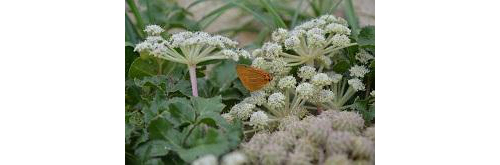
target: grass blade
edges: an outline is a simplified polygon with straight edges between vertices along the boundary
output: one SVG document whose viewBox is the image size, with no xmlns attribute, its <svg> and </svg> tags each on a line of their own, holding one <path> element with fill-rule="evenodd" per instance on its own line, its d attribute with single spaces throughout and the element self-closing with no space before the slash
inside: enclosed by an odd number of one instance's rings
<svg viewBox="0 0 500 165">
<path fill-rule="evenodd" d="M 270 12 L 273 17 L 274 21 L 275 19 L 275 24 L 282 28 L 287 28 L 286 24 L 284 22 L 274 8 L 269 2 L 271 1 L 267 0 L 260 0 L 260 1 L 266 9 Z"/>
<path fill-rule="evenodd" d="M 355 13 L 354 6 L 353 8 L 352 0 L 346 0 L 344 6 L 345 4 L 345 14 L 347 18 L 347 21 L 351 27 L 352 30 L 355 35 L 359 32 L 360 28 L 359 27 L 358 19 Z"/>
<path fill-rule="evenodd" d="M 271 24 L 267 21 L 265 17 L 251 9 L 242 4 L 233 2 L 229 2 L 248 12 L 254 16 L 254 17 L 265 25 L 271 28 L 274 28 L 276 25 Z"/>
<path fill-rule="evenodd" d="M 137 7 L 134 1 L 135 0 L 126 0 L 126 1 L 134 16 L 138 27 L 140 30 L 139 29 L 139 34 L 142 38 L 144 35 L 142 31 L 143 28 L 144 30 L 144 25 L 143 20 Z"/>
<path fill-rule="evenodd" d="M 298 16 L 300 11 L 301 12 L 302 12 L 301 8 L 302 6 L 303 0 L 300 0 L 300 1 L 294 13 L 293 18 L 291 23 L 291 27 L 293 28 L 297 22 Z"/>
</svg>

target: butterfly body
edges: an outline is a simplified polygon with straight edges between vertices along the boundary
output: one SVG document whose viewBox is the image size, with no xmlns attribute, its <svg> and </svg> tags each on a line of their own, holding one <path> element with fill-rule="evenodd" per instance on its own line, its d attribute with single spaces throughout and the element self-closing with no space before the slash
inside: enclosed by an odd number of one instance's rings
<svg viewBox="0 0 500 165">
<path fill-rule="evenodd" d="M 262 88 L 266 85 L 272 80 L 272 76 L 267 72 L 261 69 L 249 66 L 243 65 L 237 65 L 236 69 L 237 71 L 238 76 L 242 83 L 244 87 L 250 91 L 251 92 L 258 90 Z"/>
</svg>

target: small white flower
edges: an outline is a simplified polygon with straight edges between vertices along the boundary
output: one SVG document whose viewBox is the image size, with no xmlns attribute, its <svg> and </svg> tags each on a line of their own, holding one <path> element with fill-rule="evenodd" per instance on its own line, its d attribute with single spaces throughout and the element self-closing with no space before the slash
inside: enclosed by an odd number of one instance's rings
<svg viewBox="0 0 500 165">
<path fill-rule="evenodd" d="M 281 108 L 283 108 L 285 104 L 285 99 L 286 97 L 280 92 L 276 92 L 278 93 L 273 93 L 273 94 L 269 96 L 267 104 L 272 108 L 276 109 Z"/>
<path fill-rule="evenodd" d="M 195 160 L 192 164 L 193 165 L 216 165 L 218 164 L 217 159 L 218 158 L 213 155 L 206 155 L 204 156 L 199 158 Z"/>
<path fill-rule="evenodd" d="M 308 30 L 306 34 L 307 38 L 307 44 L 310 45 L 318 47 L 322 46 L 326 43 L 324 35 L 324 31 L 322 29 L 316 28 L 311 28 L 313 29 Z"/>
<path fill-rule="evenodd" d="M 374 89 L 371 93 L 370 91 L 370 95 L 374 97 L 375 97 L 375 91 Z"/>
<path fill-rule="evenodd" d="M 270 42 L 266 42 L 262 47 L 263 55 L 266 57 L 270 58 L 274 58 L 279 57 L 279 56 L 282 52 L 281 46 L 279 44 Z"/>
<path fill-rule="evenodd" d="M 292 76 L 287 76 L 281 79 L 280 80 L 278 84 L 278 85 L 281 89 L 290 88 L 294 88 L 296 84 L 296 79 Z"/>
<path fill-rule="evenodd" d="M 230 39 L 226 37 L 218 35 L 216 36 L 212 36 L 209 34 L 205 32 L 178 32 L 180 33 L 173 34 L 169 41 L 169 46 L 175 48 L 183 46 L 192 46 L 196 45 L 201 46 L 207 45 L 215 47 L 222 49 L 230 48 L 234 48 L 237 44 L 237 42 L 233 41 Z"/>
<path fill-rule="evenodd" d="M 151 49 L 152 46 L 151 43 L 147 42 L 142 42 L 138 44 L 137 43 L 134 49 L 135 52 L 147 51 Z"/>
<path fill-rule="evenodd" d="M 263 127 L 267 126 L 269 119 L 267 115 L 262 111 L 257 111 L 252 114 L 250 118 L 250 125 L 259 128 L 265 128 Z"/>
<path fill-rule="evenodd" d="M 262 69 L 267 70 L 269 67 L 268 62 L 262 57 L 258 57 L 256 58 L 252 61 L 252 62 L 251 66 Z"/>
<path fill-rule="evenodd" d="M 292 36 L 288 38 L 284 41 L 285 48 L 288 49 L 297 49 L 298 45 L 299 47 L 300 42 L 299 38 L 296 36 Z"/>
<path fill-rule="evenodd" d="M 335 16 L 331 15 L 324 15 L 319 18 L 319 19 L 323 20 L 328 23 L 330 23 L 337 20 Z"/>
<path fill-rule="evenodd" d="M 345 35 L 340 34 L 336 34 L 332 37 L 331 42 L 334 47 L 342 47 L 346 46 L 350 44 L 350 39 Z"/>
<path fill-rule="evenodd" d="M 255 105 L 254 104 L 244 103 L 246 102 L 242 102 L 237 104 L 231 108 L 230 114 L 233 114 L 238 118 L 242 120 L 245 120 L 249 118 L 255 107 Z"/>
<path fill-rule="evenodd" d="M 273 41 L 281 43 L 284 42 L 285 39 L 288 34 L 288 31 L 286 29 L 280 28 L 278 29 L 272 33 L 272 39 Z"/>
<path fill-rule="evenodd" d="M 328 33 L 332 33 L 339 34 L 349 35 L 351 34 L 351 30 L 347 27 L 337 23 L 332 23 L 326 26 L 326 30 Z"/>
<path fill-rule="evenodd" d="M 365 87 L 361 80 L 357 78 L 353 78 L 353 79 L 348 80 L 348 84 L 357 91 L 364 91 L 365 89 Z"/>
<path fill-rule="evenodd" d="M 227 122 L 232 123 L 232 122 L 234 118 L 230 113 L 225 113 L 221 115 Z"/>
<path fill-rule="evenodd" d="M 238 53 L 235 52 L 235 51 L 227 49 L 224 50 L 223 49 L 221 53 L 228 58 L 235 60 L 233 61 L 237 61 L 239 60 L 239 56 Z"/>
<path fill-rule="evenodd" d="M 319 73 L 315 75 L 314 75 L 311 80 L 312 84 L 313 84 L 320 87 L 331 84 L 332 82 L 332 81 L 328 75 L 324 73 Z"/>
<path fill-rule="evenodd" d="M 157 25 L 149 25 L 147 26 L 146 27 L 144 31 L 149 35 L 150 35 L 154 36 L 159 35 L 163 32 L 165 31 L 159 26 Z"/>
<path fill-rule="evenodd" d="M 350 75 L 353 76 L 360 77 L 360 78 L 364 77 L 365 74 L 369 72 L 369 70 L 364 66 L 354 65 L 356 66 L 351 67 L 349 71 L 350 71 Z"/>
<path fill-rule="evenodd" d="M 287 63 L 283 58 L 277 58 L 273 60 L 272 60 L 270 65 L 271 65 L 270 71 L 275 75 L 280 75 L 287 74 L 289 72 L 290 68 L 285 66 L 287 65 Z"/>
<path fill-rule="evenodd" d="M 250 59 L 255 57 L 247 51 L 242 49 L 238 49 L 237 51 L 238 55 L 244 58 Z"/>
<path fill-rule="evenodd" d="M 267 94 L 265 91 L 261 90 L 257 91 L 252 92 L 250 97 L 244 99 L 243 102 L 244 102 L 257 105 L 259 106 L 265 103 L 266 102 L 266 98 Z"/>
<path fill-rule="evenodd" d="M 328 90 L 321 90 L 318 95 L 317 100 L 318 102 L 323 103 L 334 99 L 335 95 L 332 91 Z"/>
<path fill-rule="evenodd" d="M 150 43 L 153 44 L 162 43 L 166 41 L 160 36 L 148 36 L 145 41 Z"/>
<path fill-rule="evenodd" d="M 313 77 L 316 73 L 315 68 L 310 66 L 304 66 L 300 68 L 298 74 L 299 77 L 305 79 L 309 79 Z"/>
<path fill-rule="evenodd" d="M 330 79 L 331 78 L 333 83 L 337 83 L 342 79 L 342 75 L 340 74 L 333 73 L 330 75 Z"/>
<path fill-rule="evenodd" d="M 306 98 L 311 98 L 314 94 L 314 92 L 315 90 L 313 85 L 309 83 L 306 82 L 304 83 L 299 84 L 296 88 L 296 92 L 298 93 L 299 97 L 305 98 L 308 99 Z"/>
<path fill-rule="evenodd" d="M 374 56 L 373 56 L 364 50 L 361 49 L 355 56 L 356 60 L 357 60 L 364 64 L 367 64 L 369 60 L 375 59 L 374 58 Z"/>
<path fill-rule="evenodd" d="M 247 162 L 247 158 L 246 155 L 240 152 L 236 151 L 230 153 L 225 155 L 222 159 L 221 165 L 241 165 Z"/>
</svg>

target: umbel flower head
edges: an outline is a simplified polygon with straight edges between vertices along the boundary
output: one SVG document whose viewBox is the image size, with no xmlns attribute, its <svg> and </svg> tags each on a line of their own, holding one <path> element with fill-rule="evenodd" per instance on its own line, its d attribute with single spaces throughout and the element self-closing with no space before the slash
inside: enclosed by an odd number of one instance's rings
<svg viewBox="0 0 500 165">
<path fill-rule="evenodd" d="M 164 31 L 162 28 L 156 25 L 148 25 L 145 30 L 149 36 L 147 38 L 144 42 L 140 43 L 136 46 L 135 51 L 142 52 L 148 52 L 152 55 L 159 58 L 192 66 L 205 61 L 217 59 L 232 59 L 237 61 L 241 57 L 248 58 L 252 56 L 244 50 L 236 49 L 235 48 L 238 43 L 226 37 L 218 35 L 213 35 L 203 32 L 188 32 L 190 31 L 175 33 L 167 40 L 158 35 Z"/>
<path fill-rule="evenodd" d="M 351 42 L 349 38 L 351 31 L 347 26 L 346 20 L 332 15 L 325 15 L 318 18 L 303 23 L 290 31 L 280 28 L 272 33 L 272 42 L 267 43 L 254 54 L 257 56 L 272 58 L 283 57 L 287 61 L 289 66 L 301 65 L 302 64 L 314 65 L 315 61 L 323 66 L 327 66 L 331 64 L 331 60 L 327 56 L 343 48 L 357 44 Z M 282 50 L 282 48 L 293 51 L 293 53 L 287 53 Z"/>
<path fill-rule="evenodd" d="M 360 132 L 368 132 L 360 129 L 364 127 L 359 125 L 358 119 L 362 117 L 357 113 L 353 112 L 328 110 L 318 116 L 309 116 L 302 120 L 294 117 L 287 117 L 280 125 L 276 131 L 272 133 L 258 133 L 247 142 L 240 145 L 241 149 L 247 156 L 252 164 L 321 164 L 340 163 L 351 164 L 354 162 L 360 162 L 370 164 L 374 164 L 374 142 L 372 138 L 363 136 Z M 355 129 L 344 129 L 346 128 L 357 128 Z M 374 133 L 368 133 L 370 136 Z"/>
</svg>

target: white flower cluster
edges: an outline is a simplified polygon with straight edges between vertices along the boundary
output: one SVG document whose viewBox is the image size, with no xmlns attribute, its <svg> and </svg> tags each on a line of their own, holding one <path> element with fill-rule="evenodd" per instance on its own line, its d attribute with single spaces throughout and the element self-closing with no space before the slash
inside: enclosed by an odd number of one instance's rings
<svg viewBox="0 0 500 165">
<path fill-rule="evenodd" d="M 241 102 L 232 107 L 230 111 L 230 114 L 237 117 L 238 119 L 245 120 L 249 118 L 255 107 L 255 105 L 254 104 L 244 103 L 246 102 Z"/>
<path fill-rule="evenodd" d="M 226 37 L 218 35 L 211 35 L 205 32 L 197 31 L 199 32 L 191 32 L 189 31 L 176 33 L 166 40 L 159 35 L 164 31 L 159 25 L 148 25 L 144 31 L 148 34 L 146 40 L 136 45 L 134 51 L 139 52 L 147 52 L 154 56 L 171 61 L 193 66 L 201 62 L 218 59 L 231 59 L 238 61 L 240 57 L 248 58 L 252 58 L 254 57 L 244 50 L 235 48 L 238 43 Z"/>
<path fill-rule="evenodd" d="M 242 153 L 237 151 L 233 151 L 235 152 L 232 152 L 223 156 L 221 164 L 224 165 L 241 165 L 247 162 L 247 157 Z"/>
<path fill-rule="evenodd" d="M 305 79 L 309 79 L 313 77 L 315 74 L 316 76 L 316 69 L 314 67 L 308 66 L 304 66 L 300 68 L 298 72 L 298 76 L 301 78 Z"/>
<path fill-rule="evenodd" d="M 257 133 L 247 142 L 241 144 L 240 149 L 246 154 L 250 164 L 334 164 L 338 163 L 345 164 L 374 164 L 374 157 L 375 147 L 374 140 L 371 135 L 364 136 L 362 132 L 367 132 L 364 129 L 363 120 L 360 114 L 353 112 L 328 110 L 317 116 L 309 116 L 301 120 L 295 117 L 290 118 L 288 117 L 281 123 L 276 131 L 271 133 Z"/>
<path fill-rule="evenodd" d="M 274 77 L 288 74 L 291 68 L 289 67 L 287 67 L 287 63 L 283 58 L 279 57 L 272 57 L 272 60 L 267 61 L 264 57 L 256 57 L 252 62 L 252 66 L 258 68 L 265 70 L 272 74 L 273 76 Z M 267 57 L 265 58 L 269 58 L 271 57 Z"/>
<path fill-rule="evenodd" d="M 333 83 L 337 83 L 341 80 L 343 76 L 340 74 L 335 73 L 331 72 L 329 73 L 328 74 L 331 79 Z"/>
<path fill-rule="evenodd" d="M 331 90 L 321 90 L 318 95 L 315 95 L 315 99 L 314 100 L 319 103 L 323 103 L 334 99 L 335 95 Z"/>
<path fill-rule="evenodd" d="M 134 51 L 138 52 L 149 51 L 153 56 L 157 57 L 161 55 L 166 53 L 167 46 L 166 45 L 167 41 L 162 38 L 163 37 L 157 36 L 148 36 L 145 41 L 137 44 L 136 45 L 134 49 Z"/>
<path fill-rule="evenodd" d="M 299 97 L 305 98 L 306 99 L 310 98 L 314 95 L 315 91 L 315 89 L 313 85 L 309 83 L 305 82 L 300 84 L 296 87 L 296 92 L 298 93 Z"/>
<path fill-rule="evenodd" d="M 317 85 L 315 86 L 322 87 L 328 85 L 330 85 L 333 81 L 327 74 L 323 73 L 319 73 L 315 75 L 314 75 L 311 80 L 312 84 Z"/>
<path fill-rule="evenodd" d="M 238 151 L 234 151 L 232 152 L 227 154 L 223 156 L 221 161 L 221 165 L 241 165 L 245 164 L 248 160 L 245 154 L 242 153 Z M 199 158 L 192 162 L 192 165 L 218 165 L 218 161 L 216 156 L 209 154 L 210 155 L 205 155 Z"/>
<path fill-rule="evenodd" d="M 273 32 L 272 39 L 275 42 L 284 44 L 286 49 L 295 49 L 300 48 L 299 44 L 302 44 L 318 48 L 324 47 L 332 43 L 337 43 L 333 46 L 340 47 L 349 44 L 349 39 L 347 43 L 345 39 L 351 34 L 351 30 L 347 27 L 347 23 L 344 19 L 330 15 L 324 15 L 322 17 L 305 22 L 295 28 L 289 32 L 283 29 L 279 29 Z"/>
<path fill-rule="evenodd" d="M 351 67 L 349 71 L 350 71 L 350 75 L 353 76 L 361 78 L 363 78 L 365 74 L 369 72 L 369 70 L 364 66 L 354 65 L 356 66 Z"/>
<path fill-rule="evenodd" d="M 297 84 L 295 77 L 291 76 L 287 76 L 280 79 L 280 80 L 278 84 L 278 86 L 282 89 L 291 88 L 295 88 L 296 82 Z"/>
<path fill-rule="evenodd" d="M 164 28 L 163 30 L 160 26 L 156 25 L 150 25 L 146 26 L 146 27 L 144 31 L 149 35 L 152 36 L 157 36 L 161 34 L 163 31 L 164 33 Z"/>
<path fill-rule="evenodd" d="M 250 118 L 250 125 L 259 128 L 263 128 L 267 126 L 268 124 L 269 119 L 267 115 L 262 111 L 257 111 L 252 114 Z"/>
<path fill-rule="evenodd" d="M 230 59 L 233 59 L 234 61 L 238 61 L 240 57 L 248 58 L 252 58 L 253 56 L 249 54 L 246 50 L 241 49 L 233 50 L 229 49 L 225 49 L 221 51 L 222 55 Z"/>
<path fill-rule="evenodd" d="M 365 87 L 361 80 L 357 78 L 353 78 L 353 79 L 348 80 L 348 84 L 354 89 L 357 91 L 364 91 L 365 89 Z"/>
<path fill-rule="evenodd" d="M 218 35 L 213 36 L 205 32 L 192 32 L 186 31 L 188 32 L 180 32 L 172 35 L 172 36 L 168 42 L 169 46 L 174 48 L 181 47 L 192 46 L 201 45 L 199 46 L 207 45 L 223 49 L 227 48 L 231 48 L 235 47 L 238 43 L 226 37 Z"/>
<path fill-rule="evenodd" d="M 251 104 L 254 104 L 259 106 L 265 103 L 266 101 L 267 93 L 265 91 L 261 90 L 257 91 L 255 91 L 251 93 L 251 96 L 244 99 L 243 102 Z"/>
<path fill-rule="evenodd" d="M 355 55 L 355 59 L 362 63 L 363 64 L 367 64 L 370 60 L 374 59 L 374 56 L 370 54 L 366 51 L 362 49 L 360 49 L 360 51 Z"/>
<path fill-rule="evenodd" d="M 283 108 L 285 105 L 285 101 L 286 97 L 280 92 L 276 92 L 278 93 L 275 93 L 269 96 L 267 104 L 272 108 L 276 109 Z"/>
</svg>

